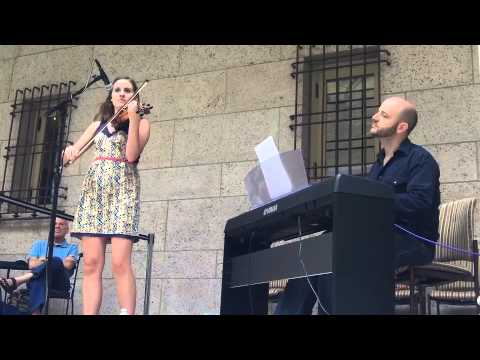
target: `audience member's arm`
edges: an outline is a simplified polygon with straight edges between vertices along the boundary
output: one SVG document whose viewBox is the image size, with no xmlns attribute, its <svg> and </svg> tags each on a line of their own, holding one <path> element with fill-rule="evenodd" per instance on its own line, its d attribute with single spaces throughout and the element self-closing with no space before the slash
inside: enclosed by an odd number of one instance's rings
<svg viewBox="0 0 480 360">
<path fill-rule="evenodd" d="M 75 264 L 75 257 L 73 256 L 68 256 L 64 258 L 63 263 L 64 267 L 68 270 L 70 270 L 74 268 Z"/>
<path fill-rule="evenodd" d="M 70 270 L 74 268 L 76 264 L 76 260 L 78 259 L 79 255 L 78 245 L 76 244 L 70 244 L 70 248 L 68 249 L 68 253 L 66 257 L 65 257 L 63 261 L 64 267 L 68 270 Z"/>
<path fill-rule="evenodd" d="M 35 241 L 32 245 L 32 246 L 27 256 L 28 260 L 28 265 L 29 269 L 31 269 L 40 265 L 44 262 L 46 261 L 46 259 L 44 255 L 44 250 L 42 251 L 41 241 Z"/>
<path fill-rule="evenodd" d="M 29 270 L 40 265 L 46 261 L 46 259 L 42 257 L 41 258 L 37 257 L 30 257 L 28 261 Z"/>
</svg>

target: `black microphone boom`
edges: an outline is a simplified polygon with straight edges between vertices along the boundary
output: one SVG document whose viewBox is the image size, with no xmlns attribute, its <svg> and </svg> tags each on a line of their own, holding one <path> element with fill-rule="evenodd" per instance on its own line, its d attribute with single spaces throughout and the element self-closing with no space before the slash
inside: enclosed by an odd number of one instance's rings
<svg viewBox="0 0 480 360">
<path fill-rule="evenodd" d="M 108 77 L 101 66 L 98 60 L 96 58 L 95 61 L 99 70 L 100 76 L 100 77 L 104 83 L 107 90 L 110 90 L 112 86 L 112 85 L 109 80 Z"/>
</svg>

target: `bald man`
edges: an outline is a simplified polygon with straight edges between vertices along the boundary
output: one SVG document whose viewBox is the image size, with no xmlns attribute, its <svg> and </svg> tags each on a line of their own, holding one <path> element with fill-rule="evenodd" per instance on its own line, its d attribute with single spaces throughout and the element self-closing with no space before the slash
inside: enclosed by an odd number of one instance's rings
<svg viewBox="0 0 480 360">
<path fill-rule="evenodd" d="M 417 124 L 417 113 L 414 105 L 401 97 L 391 97 L 384 101 L 372 118 L 370 135 L 379 139 L 381 146 L 381 150 L 369 173 L 369 178 L 387 184 L 394 189 L 394 219 L 395 223 L 422 237 L 436 241 L 438 237 L 440 195 L 439 184 L 440 171 L 437 163 L 430 153 L 420 146 L 413 144 L 408 137 Z M 422 265 L 432 262 L 435 252 L 435 247 L 395 228 L 394 243 L 394 269 L 409 265 Z M 277 314 L 311 314 L 316 299 L 308 281 L 304 278 L 289 281 L 275 312 Z M 319 313 L 325 312 L 329 313 L 332 307 L 331 300 L 331 289 L 332 283 L 331 274 L 310 277 L 310 283 L 315 287 L 320 300 Z"/>
<path fill-rule="evenodd" d="M 417 113 L 414 105 L 400 97 L 392 97 L 385 100 L 381 105 L 378 111 L 372 118 L 371 135 L 380 139 L 381 151 L 369 174 L 369 178 L 376 180 L 389 185 L 394 189 L 395 194 L 394 203 L 395 223 L 422 237 L 436 241 L 438 237 L 440 194 L 439 185 L 440 170 L 437 163 L 430 153 L 420 146 L 413 143 L 407 138 L 417 123 Z M 396 228 L 395 243 L 395 268 L 410 265 L 422 265 L 432 262 L 436 248 Z"/>
</svg>

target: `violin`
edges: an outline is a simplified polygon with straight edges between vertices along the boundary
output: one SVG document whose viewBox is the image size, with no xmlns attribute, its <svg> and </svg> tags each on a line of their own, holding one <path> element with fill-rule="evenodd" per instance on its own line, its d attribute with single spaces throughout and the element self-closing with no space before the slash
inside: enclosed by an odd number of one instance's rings
<svg viewBox="0 0 480 360">
<path fill-rule="evenodd" d="M 129 120 L 128 114 L 128 110 L 125 106 L 121 111 L 117 116 L 117 117 L 112 120 L 111 123 L 115 128 L 122 124 L 123 123 Z M 146 114 L 150 114 L 153 107 L 152 105 L 148 104 L 140 103 L 136 112 L 138 114 L 142 117 Z"/>
</svg>

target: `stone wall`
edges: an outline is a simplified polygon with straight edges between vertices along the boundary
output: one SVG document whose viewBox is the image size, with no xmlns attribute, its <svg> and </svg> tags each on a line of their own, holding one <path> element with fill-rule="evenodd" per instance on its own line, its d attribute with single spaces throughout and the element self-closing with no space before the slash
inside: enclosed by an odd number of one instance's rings
<svg viewBox="0 0 480 360">
<path fill-rule="evenodd" d="M 140 83 L 147 79 L 151 81 L 142 93 L 142 99 L 154 106 L 149 118 L 152 126 L 151 137 L 139 164 L 142 184 L 141 233 L 156 233 L 153 261 L 150 314 L 199 314 L 219 312 L 224 224 L 227 219 L 247 210 L 248 204 L 242 179 L 255 163 L 254 145 L 271 134 L 282 151 L 293 149 L 293 133 L 288 129 L 289 115 L 294 113 L 295 83 L 290 74 L 296 46 L 67 46 L 0 46 L 0 143 L 3 155 L 10 124 L 10 106 L 16 89 L 69 80 L 77 81 L 76 89 L 84 84 L 88 73 L 90 56 L 97 58 L 111 78 L 120 75 L 130 75 Z M 391 66 L 382 65 L 382 96 L 400 95 L 416 103 L 419 111 L 419 123 L 412 135 L 413 141 L 426 146 L 438 160 L 441 168 L 442 201 L 477 195 L 480 188 L 478 150 L 480 142 L 479 107 L 480 84 L 478 46 L 386 46 L 391 53 Z M 33 240 L 47 237 L 48 225 L 45 221 L 0 222 L 0 256 L 4 259 L 23 258 Z M 91 121 L 100 103 L 106 96 L 106 91 L 98 83 L 81 96 L 73 112 L 70 139 L 75 141 Z M 64 172 L 63 184 L 69 187 L 67 200 L 60 205 L 73 214 L 82 181 L 93 155 L 91 150 Z M 110 248 L 107 248 L 107 260 L 104 273 L 105 288 L 101 314 L 117 314 L 118 308 L 110 265 Z M 135 245 L 134 263 L 137 280 L 137 313 L 142 313 L 146 250 L 145 244 L 141 242 Z M 76 298 L 76 312 L 81 313 L 81 288 L 82 276 L 81 271 Z M 2 157 L 0 169 L 5 165 Z"/>
</svg>

